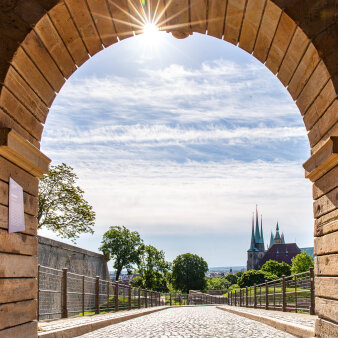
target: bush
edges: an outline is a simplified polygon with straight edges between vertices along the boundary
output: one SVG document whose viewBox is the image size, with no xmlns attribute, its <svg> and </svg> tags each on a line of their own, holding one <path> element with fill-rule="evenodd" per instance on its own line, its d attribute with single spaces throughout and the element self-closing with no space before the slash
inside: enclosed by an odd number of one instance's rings
<svg viewBox="0 0 338 338">
<path fill-rule="evenodd" d="M 262 266 L 261 270 L 268 273 L 278 276 L 278 278 L 280 278 L 284 275 L 287 276 L 291 275 L 291 266 L 284 262 L 280 263 L 276 261 L 272 260 L 269 260 Z"/>
<path fill-rule="evenodd" d="M 259 284 L 263 283 L 267 280 L 270 281 L 276 279 L 278 279 L 278 276 L 270 273 L 259 270 L 248 270 L 247 272 L 243 273 L 243 274 L 239 279 L 237 283 L 241 288 L 253 286 L 255 284 Z"/>
<path fill-rule="evenodd" d="M 230 286 L 231 285 L 229 281 L 224 277 L 215 277 L 213 278 L 206 278 L 206 289 L 209 290 L 227 290 Z"/>
<path fill-rule="evenodd" d="M 314 266 L 313 262 L 313 258 L 310 254 L 309 256 L 305 251 L 302 251 L 302 252 L 291 259 L 292 263 L 291 271 L 293 275 L 294 274 L 295 274 L 308 271 L 310 267 L 312 267 Z"/>
</svg>

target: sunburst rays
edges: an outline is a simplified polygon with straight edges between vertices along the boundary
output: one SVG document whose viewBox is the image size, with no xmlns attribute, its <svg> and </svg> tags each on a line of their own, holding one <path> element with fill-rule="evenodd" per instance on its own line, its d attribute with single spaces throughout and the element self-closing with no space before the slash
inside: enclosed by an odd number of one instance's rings
<svg viewBox="0 0 338 338">
<path fill-rule="evenodd" d="M 158 31 L 174 31 L 176 30 L 188 33 L 188 35 L 192 33 L 191 27 L 196 24 L 207 24 L 208 19 L 203 20 L 173 23 L 184 13 L 190 10 L 189 6 L 183 7 L 173 14 L 167 17 L 167 11 L 170 6 L 172 6 L 173 0 L 168 0 L 164 5 L 163 0 L 125 0 L 121 2 L 120 0 L 108 0 L 109 4 L 115 9 L 114 14 L 112 18 L 114 22 L 125 26 L 125 30 L 120 29 L 120 30 L 116 32 L 119 37 L 127 36 L 144 33 L 146 25 L 156 26 Z M 124 7 L 121 3 L 126 5 Z"/>
</svg>

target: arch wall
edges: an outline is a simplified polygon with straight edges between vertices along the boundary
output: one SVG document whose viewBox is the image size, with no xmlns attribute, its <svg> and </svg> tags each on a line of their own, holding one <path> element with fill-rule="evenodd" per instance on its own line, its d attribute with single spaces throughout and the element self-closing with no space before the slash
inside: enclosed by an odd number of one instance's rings
<svg viewBox="0 0 338 338">
<path fill-rule="evenodd" d="M 5 0 L 0 5 L 0 219 L 0 336 L 20 337 L 24 336 L 36 337 L 37 281 L 37 239 L 38 177 L 48 171 L 49 159 L 39 151 L 43 127 L 54 99 L 67 79 L 86 61 L 104 48 L 139 33 L 139 27 L 126 13 L 136 14 L 134 8 L 141 10 L 140 0 L 118 0 L 119 9 L 107 0 Z M 239 46 L 262 62 L 286 87 L 299 109 L 306 127 L 311 148 L 311 156 L 304 165 L 306 177 L 313 182 L 314 215 L 316 308 L 319 318 L 316 324 L 316 331 L 319 336 L 338 336 L 338 209 L 338 168 L 337 49 L 335 11 L 335 0 L 173 0 L 170 6 L 166 7 L 166 0 L 153 0 L 150 6 L 152 12 L 164 10 L 164 15 L 167 20 L 165 30 L 180 38 L 196 32 L 213 36 Z M 10 175 L 24 188 L 26 231 L 8 235 L 8 185 Z"/>
</svg>

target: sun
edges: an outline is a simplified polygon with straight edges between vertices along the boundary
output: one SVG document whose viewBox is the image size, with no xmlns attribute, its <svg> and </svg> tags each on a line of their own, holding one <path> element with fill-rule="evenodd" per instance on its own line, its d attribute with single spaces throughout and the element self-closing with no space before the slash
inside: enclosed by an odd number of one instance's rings
<svg viewBox="0 0 338 338">
<path fill-rule="evenodd" d="M 148 36 L 149 37 L 156 35 L 159 31 L 159 29 L 156 25 L 156 24 L 151 22 L 147 22 L 144 26 L 143 31 L 144 35 Z"/>
</svg>

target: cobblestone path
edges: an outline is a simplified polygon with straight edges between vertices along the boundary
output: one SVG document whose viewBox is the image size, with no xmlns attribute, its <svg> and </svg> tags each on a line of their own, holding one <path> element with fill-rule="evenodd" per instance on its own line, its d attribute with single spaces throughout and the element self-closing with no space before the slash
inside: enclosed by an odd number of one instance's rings
<svg viewBox="0 0 338 338">
<path fill-rule="evenodd" d="M 275 329 L 269 326 L 218 309 L 212 306 L 202 306 L 200 307 L 194 307 L 172 308 L 141 317 L 130 320 L 117 324 L 111 325 L 106 327 L 81 336 L 87 338 L 116 337 L 121 338 L 126 337 L 141 338 L 152 337 L 156 338 L 175 337 L 234 337 L 238 338 L 265 337 L 271 337 L 275 338 L 284 337 L 295 337 L 291 335 Z"/>
</svg>

